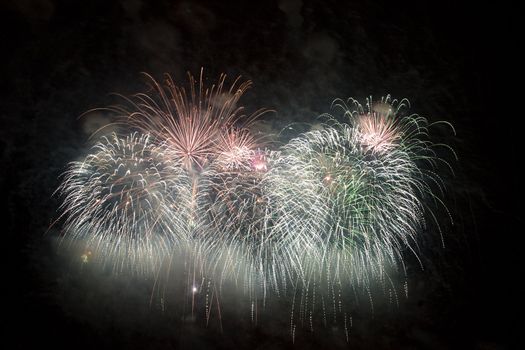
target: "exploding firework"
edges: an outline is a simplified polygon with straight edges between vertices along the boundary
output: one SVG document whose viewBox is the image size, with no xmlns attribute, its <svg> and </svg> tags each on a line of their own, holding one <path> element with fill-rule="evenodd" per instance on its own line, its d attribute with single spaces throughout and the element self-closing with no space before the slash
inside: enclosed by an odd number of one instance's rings
<svg viewBox="0 0 525 350">
<path fill-rule="evenodd" d="M 166 143 L 174 160 L 181 161 L 187 171 L 200 172 L 220 155 L 234 154 L 237 149 L 254 149 L 257 141 L 248 130 L 251 123 L 266 111 L 260 110 L 249 116 L 242 114 L 243 107 L 238 105 L 239 100 L 251 85 L 250 81 L 240 82 L 238 77 L 227 91 L 224 87 L 226 75 L 221 75 L 216 85 L 206 88 L 203 83 L 203 72 L 202 69 L 198 84 L 193 76 L 189 74 L 189 89 L 176 85 L 169 75 L 165 76 L 164 84 L 158 83 L 152 76 L 146 75 L 151 84 L 152 90 L 149 94 L 140 93 L 126 99 L 129 104 L 110 108 L 122 116 L 123 122 L 151 135 L 156 139 Z"/>
<path fill-rule="evenodd" d="M 342 110 L 342 118 L 325 115 L 327 120 L 321 129 L 304 133 L 282 147 L 280 163 L 270 175 L 272 185 L 270 189 L 279 205 L 278 218 L 291 225 L 274 222 L 273 231 L 286 230 L 279 235 L 290 237 L 297 233 L 300 238 L 294 242 L 302 247 L 303 258 L 293 267 L 300 294 L 301 323 L 307 321 L 308 313 L 315 309 L 315 294 L 326 315 L 325 297 L 332 300 L 334 321 L 337 314 L 347 323 L 347 317 L 342 300 L 349 291 L 359 287 L 368 292 L 373 282 L 378 282 L 397 297 L 396 289 L 391 278 L 391 272 L 404 268 L 404 253 L 408 251 L 418 257 L 418 236 L 427 227 L 427 217 L 435 218 L 432 208 L 434 202 L 446 209 L 436 193 L 442 193 L 444 185 L 439 175 L 433 171 L 439 161 L 449 166 L 447 162 L 437 156 L 436 148 L 443 146 L 434 144 L 429 140 L 430 123 L 424 118 L 413 114 L 407 115 L 408 100 L 396 101 L 387 96 L 375 105 L 370 98 L 365 108 L 355 100 L 350 99 L 350 106 L 337 99 L 336 107 Z M 289 251 L 296 252 L 295 247 L 288 246 Z"/>
<path fill-rule="evenodd" d="M 254 265 L 259 267 L 263 259 L 259 251 L 265 245 L 261 241 L 263 237 L 267 213 L 263 182 L 265 175 L 265 168 L 260 164 L 265 164 L 264 155 L 259 151 L 237 149 L 235 156 L 224 161 L 218 161 L 207 171 L 205 191 L 207 198 L 205 206 L 209 231 L 201 236 L 202 240 L 206 247 L 207 255 L 213 262 L 213 272 L 223 278 L 229 276 L 237 280 L 241 276 L 248 279 L 255 278 L 256 273 L 253 268 Z M 236 159 L 232 164 L 231 159 Z"/>
<path fill-rule="evenodd" d="M 189 74 L 189 90 L 175 85 L 170 76 L 166 75 L 164 83 L 160 84 L 148 75 L 152 90 L 148 93 L 140 93 L 124 99 L 127 104 L 108 108 L 119 115 L 119 124 L 148 136 L 133 135 L 125 139 L 114 138 L 111 142 L 106 138 L 95 147 L 98 151 L 88 156 L 84 162 L 72 164 L 59 190 L 64 196 L 63 215 L 66 219 L 66 230 L 70 238 L 81 238 L 105 247 L 104 256 L 129 255 L 161 256 L 184 243 L 200 257 L 189 258 L 197 265 L 205 265 L 209 255 L 222 256 L 221 251 L 210 251 L 220 239 L 215 231 L 224 232 L 224 237 L 238 237 L 240 232 L 253 225 L 254 218 L 249 218 L 250 212 L 254 215 L 249 193 L 253 194 L 254 204 L 261 203 L 256 187 L 265 163 L 256 148 L 261 142 L 248 131 L 251 124 L 265 110 L 260 110 L 249 116 L 242 115 L 243 106 L 238 106 L 239 99 L 251 85 L 249 81 L 241 83 L 237 78 L 228 90 L 224 88 L 226 75 L 221 75 L 217 84 L 207 88 L 203 85 L 202 71 L 198 82 Z M 158 247 L 138 244 L 142 236 L 146 237 L 159 236 L 166 237 Z M 92 193 L 93 189 L 100 190 L 99 177 L 103 179 L 111 201 L 100 199 L 101 195 Z M 97 176 L 90 176 L 82 166 L 101 163 L 101 159 L 109 163 L 90 170 Z M 139 150 L 157 155 L 146 160 L 152 164 L 145 164 L 140 155 L 134 154 Z M 102 204 L 84 209 L 92 196 Z M 138 166 L 133 167 L 135 159 L 141 159 Z M 142 149 L 134 144 L 144 143 Z M 118 152 L 132 149 L 123 155 Z M 99 221 L 89 220 L 95 216 Z M 77 191 L 82 186 L 83 192 Z M 218 265 L 212 262 L 209 266 Z"/>
<path fill-rule="evenodd" d="M 150 78 L 152 89 L 150 93 L 137 94 L 127 99 L 127 106 L 113 107 L 127 127 L 135 132 L 125 137 L 104 137 L 83 161 L 72 163 L 59 189 L 64 199 L 62 208 L 67 236 L 86 245 L 85 262 L 93 256 L 104 256 L 116 269 L 131 265 L 136 270 L 158 271 L 166 257 L 183 256 L 193 308 L 198 279 L 213 286 L 216 298 L 223 282 L 228 279 L 245 288 L 252 300 L 293 293 L 293 304 L 300 290 L 299 313 L 303 323 L 307 317 L 312 328 L 317 304 L 325 317 L 328 309 L 343 319 L 346 327 L 348 316 L 342 301 L 349 292 L 361 288 L 368 291 L 372 281 L 390 285 L 388 289 L 396 291 L 389 273 L 404 269 L 404 258 L 407 250 L 418 256 L 418 237 L 427 225 L 428 217 L 436 219 L 431 207 L 436 203 L 442 204 L 443 181 L 434 170 L 440 162 L 444 164 L 429 136 L 430 123 L 423 117 L 408 113 L 408 100 L 395 101 L 388 96 L 375 103 L 369 98 L 364 107 L 355 100 L 336 100 L 335 106 L 342 111 L 342 117 L 327 116 L 322 128 L 301 134 L 277 150 L 266 149 L 250 132 L 250 125 L 264 110 L 245 117 L 237 103 L 251 82 L 239 83 L 238 78 L 226 91 L 224 74 L 211 88 L 204 88 L 202 71 L 198 82 L 190 75 L 188 90 L 177 86 L 168 75 L 163 85 Z M 292 311 L 292 335 L 296 331 Z"/>
<path fill-rule="evenodd" d="M 150 136 L 134 133 L 122 139 L 114 133 L 111 138 L 105 137 L 93 147 L 93 152 L 82 161 L 72 162 L 58 191 L 64 196 L 64 202 L 61 208 L 66 219 L 65 224 L 66 237 L 81 241 L 88 251 L 101 258 L 103 262 L 113 264 L 113 268 L 119 270 L 129 267 L 140 271 L 158 267 L 159 262 L 175 248 L 180 247 L 187 241 L 188 222 L 188 205 L 190 194 L 187 189 L 189 180 L 179 163 L 167 157 L 166 148 L 152 143 Z"/>
</svg>

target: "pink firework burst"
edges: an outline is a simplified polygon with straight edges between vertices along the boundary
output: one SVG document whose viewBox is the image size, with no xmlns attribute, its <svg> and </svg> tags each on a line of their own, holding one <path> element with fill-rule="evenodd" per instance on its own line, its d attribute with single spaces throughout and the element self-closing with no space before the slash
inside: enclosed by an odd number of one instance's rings
<svg viewBox="0 0 525 350">
<path fill-rule="evenodd" d="M 198 82 L 188 72 L 189 82 L 189 89 L 177 86 L 169 75 L 165 75 L 164 85 L 159 83 L 152 77 L 146 74 L 151 83 L 153 93 L 148 94 L 144 93 L 137 94 L 128 100 L 133 107 L 131 111 L 123 107 L 113 108 L 124 115 L 127 121 L 142 131 L 150 134 L 158 140 L 163 140 L 167 146 L 171 157 L 181 162 L 186 169 L 191 172 L 199 172 L 209 163 L 220 157 L 232 158 L 235 163 L 235 154 L 244 149 L 251 149 L 255 147 L 256 141 L 248 130 L 253 121 L 265 111 L 259 110 L 249 116 L 243 114 L 243 107 L 237 105 L 241 97 L 251 85 L 250 81 L 240 82 L 239 76 L 229 88 L 225 88 L 226 75 L 221 74 L 217 83 L 208 88 L 203 85 L 203 70 L 201 70 Z"/>
<path fill-rule="evenodd" d="M 383 153 L 387 152 L 396 146 L 401 137 L 401 135 L 396 120 L 392 114 L 390 109 L 385 110 L 381 108 L 374 108 L 371 112 L 359 115 L 357 121 L 357 125 L 359 132 L 359 140 L 366 150 L 368 150 L 374 153 Z"/>
</svg>

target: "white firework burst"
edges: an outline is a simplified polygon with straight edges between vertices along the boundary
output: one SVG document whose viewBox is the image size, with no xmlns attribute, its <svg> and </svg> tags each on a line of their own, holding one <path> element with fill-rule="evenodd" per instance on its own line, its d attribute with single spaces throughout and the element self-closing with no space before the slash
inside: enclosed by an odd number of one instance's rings
<svg viewBox="0 0 525 350">
<path fill-rule="evenodd" d="M 156 268 L 161 260 L 172 252 L 173 247 L 180 247 L 187 241 L 188 223 L 188 205 L 190 196 L 187 176 L 179 164 L 168 157 L 165 147 L 154 144 L 148 135 L 134 133 L 123 138 L 113 134 L 111 138 L 103 137 L 93 148 L 93 152 L 83 160 L 71 163 L 58 190 L 64 198 L 62 208 L 65 218 L 65 237 L 81 242 L 91 254 L 118 271 L 131 267 L 134 271 L 143 271 Z"/>
</svg>

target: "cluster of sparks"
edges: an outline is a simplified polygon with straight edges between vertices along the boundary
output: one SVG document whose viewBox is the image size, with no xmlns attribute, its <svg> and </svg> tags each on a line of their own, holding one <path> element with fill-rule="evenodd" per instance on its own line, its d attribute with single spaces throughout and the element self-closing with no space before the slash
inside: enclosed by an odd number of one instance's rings
<svg viewBox="0 0 525 350">
<path fill-rule="evenodd" d="M 268 149 L 250 130 L 253 122 L 264 110 L 245 117 L 237 103 L 251 83 L 237 80 L 226 91 L 224 74 L 212 88 L 204 88 L 202 73 L 199 82 L 190 76 L 189 89 L 178 87 L 168 75 L 163 85 L 150 78 L 153 92 L 126 97 L 127 105 L 110 108 L 117 113 L 129 132 L 102 137 L 83 160 L 71 163 L 58 190 L 64 200 L 61 207 L 65 236 L 85 245 L 82 262 L 97 258 L 116 271 L 155 272 L 175 255 L 184 256 L 191 292 L 197 293 L 196 280 L 206 278 L 218 286 L 228 280 L 244 287 L 254 300 L 301 289 L 301 317 L 312 319 L 316 303 L 325 304 L 325 296 L 333 295 L 334 315 L 341 312 L 345 325 L 351 321 L 340 305 L 341 292 L 346 286 L 367 288 L 372 281 L 389 281 L 389 270 L 404 268 L 403 255 L 408 250 L 417 255 L 417 236 L 425 228 L 427 217 L 433 217 L 428 200 L 438 203 L 445 184 L 433 170 L 438 162 L 447 163 L 438 156 L 428 134 L 429 124 L 425 118 L 405 113 L 409 106 L 407 100 L 397 101 L 388 96 L 376 102 L 369 98 L 364 106 L 355 100 L 336 100 L 334 107 L 342 111 L 341 119 L 326 114 L 322 128 L 303 133 L 277 149 Z"/>
</svg>

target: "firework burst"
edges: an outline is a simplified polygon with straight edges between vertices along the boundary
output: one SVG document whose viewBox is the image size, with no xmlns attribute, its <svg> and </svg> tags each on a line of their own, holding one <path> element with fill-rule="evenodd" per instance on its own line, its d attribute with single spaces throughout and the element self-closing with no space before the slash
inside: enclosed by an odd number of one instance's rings
<svg viewBox="0 0 525 350">
<path fill-rule="evenodd" d="M 164 84 L 159 84 L 152 76 L 146 75 L 150 83 L 152 92 L 148 93 L 140 93 L 128 98 L 128 106 L 118 106 L 110 108 L 121 116 L 123 122 L 151 135 L 156 139 L 166 143 L 174 160 L 181 161 L 187 171 L 200 172 L 216 158 L 221 155 L 234 153 L 236 148 L 247 148 L 252 149 L 256 145 L 256 140 L 247 129 L 252 122 L 265 111 L 260 110 L 249 116 L 242 114 L 243 107 L 238 105 L 239 100 L 251 85 L 250 81 L 240 82 L 238 77 L 227 91 L 224 86 L 226 75 L 221 75 L 216 85 L 206 88 L 203 83 L 203 71 L 201 71 L 198 83 L 193 76 L 189 73 L 189 89 L 176 85 L 169 75 L 165 76 Z"/>
<path fill-rule="evenodd" d="M 183 257 L 193 309 L 197 280 L 206 281 L 215 288 L 215 297 L 226 279 L 243 286 L 252 300 L 273 295 L 285 295 L 293 289 L 293 300 L 300 290 L 299 310 L 301 319 L 309 318 L 312 330 L 314 311 L 319 303 L 326 319 L 327 298 L 331 298 L 334 318 L 340 314 L 346 326 L 348 317 L 342 302 L 347 290 L 368 289 L 373 282 L 388 283 L 396 292 L 388 273 L 404 269 L 404 256 L 408 250 L 418 257 L 418 237 L 427 225 L 427 217 L 435 218 L 432 209 L 444 191 L 443 181 L 434 170 L 439 163 L 449 164 L 438 156 L 437 147 L 429 138 L 430 125 L 425 118 L 408 113 L 408 100 L 393 100 L 388 96 L 375 103 L 369 98 L 364 106 L 353 99 L 335 101 L 334 106 L 343 112 L 338 118 L 327 114 L 322 128 L 301 134 L 277 150 L 266 149 L 249 131 L 251 124 L 264 110 L 245 117 L 237 103 L 251 83 L 237 80 L 225 90 L 225 76 L 221 75 L 216 85 L 204 88 L 202 70 L 198 82 L 190 75 L 188 89 L 177 86 L 168 75 L 162 85 L 149 76 L 152 90 L 126 99 L 126 106 L 112 107 L 126 126 L 136 132 L 123 137 L 103 137 L 83 161 L 71 163 L 58 190 L 64 198 L 62 209 L 67 237 L 84 243 L 91 255 L 104 256 L 118 270 L 125 266 L 134 266 L 136 270 L 158 271 L 166 258 L 178 254 Z M 292 309 L 292 335 L 295 332 Z M 81 259 L 91 258 L 85 253 Z"/>
<path fill-rule="evenodd" d="M 62 207 L 67 237 L 79 240 L 86 246 L 86 250 L 99 257 L 106 263 L 112 263 L 117 271 L 129 266 L 139 271 L 154 268 L 173 248 L 182 246 L 186 239 L 189 194 L 187 190 L 188 178 L 179 165 L 166 156 L 166 148 L 152 143 L 149 135 L 140 135 L 134 133 L 124 138 L 119 137 L 114 133 L 111 138 L 105 137 L 93 147 L 93 152 L 82 161 L 71 163 L 58 190 L 65 199 Z"/>
<path fill-rule="evenodd" d="M 162 85 L 147 74 L 152 90 L 148 93 L 139 93 L 125 99 L 126 104 L 108 108 L 119 115 L 119 124 L 148 136 L 135 134 L 120 140 L 115 134 L 112 140 L 105 138 L 95 146 L 96 152 L 88 156 L 84 162 L 71 165 L 59 190 L 64 196 L 63 215 L 66 219 L 66 230 L 71 238 L 82 238 L 99 246 L 106 246 L 104 256 L 130 255 L 160 256 L 185 242 L 197 257 L 189 258 L 196 265 L 205 265 L 208 256 L 223 256 L 220 252 L 212 250 L 220 239 L 214 232 L 224 232 L 224 242 L 231 242 L 225 237 L 238 237 L 241 229 L 257 226 L 249 223 L 255 220 L 249 213 L 254 214 L 251 203 L 261 203 L 257 182 L 264 167 L 264 162 L 256 148 L 261 142 L 248 131 L 251 124 L 265 110 L 260 110 L 249 116 L 242 115 L 243 106 L 238 106 L 238 101 L 252 83 L 248 81 L 240 84 L 237 78 L 228 90 L 224 89 L 226 75 L 221 75 L 217 84 L 207 88 L 203 85 L 202 70 L 198 83 L 190 74 L 188 90 L 175 84 L 167 74 Z M 142 236 L 149 238 L 155 235 L 166 237 L 157 247 L 138 244 Z M 156 156 L 143 161 L 143 154 L 136 154 L 138 149 Z M 106 197 L 93 191 L 101 189 L 111 194 Z M 99 206 L 90 207 L 91 196 Z M 134 162 L 140 158 L 138 168 Z M 104 183 L 95 182 L 102 178 Z M 92 166 L 86 171 L 85 165 Z M 92 221 L 94 216 L 100 221 Z"/>
<path fill-rule="evenodd" d="M 353 98 L 347 103 L 337 99 L 335 106 L 342 111 L 342 117 L 324 116 L 327 120 L 321 129 L 304 133 L 281 148 L 283 165 L 272 175 L 272 189 L 278 197 L 277 201 L 282 207 L 279 217 L 292 224 L 287 230 L 300 233 L 302 252 L 308 259 L 300 259 L 300 271 L 295 270 L 300 292 L 300 316 L 304 322 L 307 314 L 315 309 L 315 300 L 308 300 L 308 296 L 318 295 L 318 302 L 322 302 L 322 309 L 326 310 L 323 295 L 332 300 L 334 321 L 338 313 L 346 321 L 347 315 L 342 304 L 346 289 L 354 290 L 359 286 L 368 292 L 372 282 L 378 282 L 397 297 L 397 292 L 390 275 L 392 270 L 403 270 L 405 252 L 409 251 L 418 258 L 418 235 L 425 230 L 427 223 L 426 217 L 436 218 L 432 210 L 433 203 L 443 204 L 436 193 L 443 192 L 443 181 L 433 170 L 438 162 L 449 164 L 437 156 L 436 145 L 429 141 L 429 123 L 424 117 L 405 114 L 409 102 L 393 100 L 387 95 L 379 104 L 373 104 L 371 99 L 367 100 L 366 109 Z M 275 225 L 275 230 L 286 226 Z"/>
</svg>

